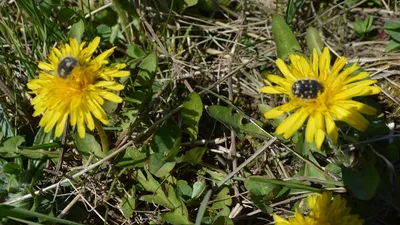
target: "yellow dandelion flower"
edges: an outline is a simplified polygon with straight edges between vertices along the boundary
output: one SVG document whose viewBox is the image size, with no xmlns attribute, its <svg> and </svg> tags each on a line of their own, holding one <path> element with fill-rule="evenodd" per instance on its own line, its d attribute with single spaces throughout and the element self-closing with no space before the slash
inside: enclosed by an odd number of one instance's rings
<svg viewBox="0 0 400 225">
<path fill-rule="evenodd" d="M 112 54 L 115 48 L 108 49 L 96 57 L 92 57 L 100 42 L 100 38 L 96 37 L 93 41 L 86 46 L 85 41 L 79 45 L 76 39 L 70 39 L 69 44 L 63 44 L 58 48 L 53 48 L 51 52 L 48 56 L 48 62 L 39 62 L 38 66 L 40 70 L 37 78 L 29 81 L 27 85 L 31 92 L 36 95 L 31 103 L 34 107 L 35 111 L 33 116 L 43 115 L 40 121 L 39 125 L 43 127 L 45 132 L 49 132 L 56 125 L 55 134 L 58 137 L 62 135 L 68 117 L 71 125 L 76 126 L 80 137 L 85 137 L 86 127 L 90 130 L 94 129 L 95 118 L 104 124 L 108 124 L 108 118 L 102 107 L 105 100 L 118 103 L 122 102 L 122 98 L 112 92 L 121 90 L 125 87 L 114 79 L 120 77 L 129 76 L 129 71 L 120 70 L 127 66 L 124 64 L 118 64 L 111 66 L 107 66 L 108 62 L 107 58 Z"/>
<path fill-rule="evenodd" d="M 314 49 L 309 63 L 305 58 L 294 54 L 290 56 L 291 65 L 287 66 L 282 59 L 277 59 L 276 63 L 284 77 L 271 74 L 267 76 L 266 82 L 271 86 L 262 87 L 260 92 L 271 94 L 286 94 L 289 98 L 289 102 L 267 111 L 264 116 L 269 119 L 277 118 L 285 113 L 293 112 L 290 116 L 283 121 L 276 129 L 276 134 L 288 139 L 308 120 L 306 126 L 306 140 L 311 143 L 315 142 L 318 148 L 320 148 L 327 134 L 333 143 L 337 144 L 338 132 L 334 120 L 344 121 L 357 130 L 364 131 L 368 128 L 369 122 L 362 114 L 371 115 L 376 114 L 376 109 L 363 103 L 352 100 L 353 97 L 372 95 L 379 93 L 380 91 L 379 87 L 373 85 L 377 80 L 366 79 L 370 76 L 367 72 L 361 72 L 356 75 L 351 75 L 360 67 L 355 63 L 349 67 L 343 70 L 346 63 L 346 58 L 342 57 L 338 58 L 330 69 L 331 57 L 328 48 L 324 48 L 322 53 L 319 57 L 316 49 Z"/>
<path fill-rule="evenodd" d="M 342 199 L 340 195 L 335 195 L 332 200 L 332 192 L 324 192 L 323 194 L 319 194 L 309 195 L 307 199 L 309 208 L 309 213 L 306 217 L 296 211 L 294 218 L 290 218 L 287 220 L 277 215 L 273 216 L 276 225 L 361 225 L 364 223 L 364 219 L 360 219 L 358 215 L 350 215 L 351 208 L 346 207 L 346 200 Z"/>
</svg>

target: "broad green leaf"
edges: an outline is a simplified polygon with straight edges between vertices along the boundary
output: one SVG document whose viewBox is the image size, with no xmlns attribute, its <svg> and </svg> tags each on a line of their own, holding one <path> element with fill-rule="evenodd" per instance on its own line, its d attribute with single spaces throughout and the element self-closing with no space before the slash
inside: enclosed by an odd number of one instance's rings
<svg viewBox="0 0 400 225">
<path fill-rule="evenodd" d="M 183 123 L 186 127 L 185 132 L 189 134 L 191 142 L 193 142 L 197 140 L 198 128 L 200 119 L 202 115 L 203 110 L 203 106 L 202 101 L 199 95 L 195 92 L 191 92 L 185 99 L 181 110 L 181 114 L 183 119 Z"/>
<path fill-rule="evenodd" d="M 249 193 L 250 198 L 255 205 L 261 210 L 264 212 L 269 214 L 273 212 L 273 209 L 268 203 L 269 200 L 267 196 L 260 193 L 260 191 L 256 189 L 252 189 Z M 277 189 L 280 187 L 276 187 L 273 189 Z"/>
<path fill-rule="evenodd" d="M 54 151 L 42 150 L 31 150 L 21 149 L 19 152 L 19 154 L 29 158 L 34 159 L 47 158 L 45 157 L 51 158 L 54 160 L 59 158 L 59 150 Z"/>
<path fill-rule="evenodd" d="M 13 217 L 23 219 L 32 218 L 36 218 L 48 221 L 49 222 L 61 224 L 74 225 L 80 225 L 82 224 L 74 222 L 67 220 L 66 220 L 51 216 L 43 214 L 22 208 L 19 207 L 15 207 L 10 205 L 0 204 L 0 218 L 2 218 Z"/>
<path fill-rule="evenodd" d="M 105 101 L 107 102 L 104 102 L 103 106 L 102 106 L 104 110 L 107 114 L 109 114 L 113 113 L 117 110 L 119 103 L 109 101 Z M 119 94 L 118 90 L 117 92 L 116 90 L 115 94 Z"/>
<path fill-rule="evenodd" d="M 166 162 L 164 159 L 164 155 L 160 153 L 155 153 L 151 155 L 149 159 L 149 171 L 153 174 L 158 177 L 163 177 L 169 173 L 174 167 L 177 164 L 174 162 Z"/>
<path fill-rule="evenodd" d="M 276 185 L 269 183 L 268 182 L 267 178 L 258 176 L 251 176 L 247 178 L 246 179 L 244 183 L 245 188 L 249 191 L 253 190 L 258 190 L 258 193 L 261 195 L 265 195 L 269 194 L 273 190 Z"/>
<path fill-rule="evenodd" d="M 324 44 L 319 35 L 318 30 L 313 27 L 309 27 L 307 31 L 306 36 L 307 45 L 311 53 L 315 47 L 316 51 L 317 50 L 319 56 L 321 54 L 324 47 Z"/>
<path fill-rule="evenodd" d="M 232 198 L 230 195 L 230 189 L 227 187 L 223 187 L 218 193 L 216 196 L 213 200 L 214 204 L 210 207 L 215 210 L 216 209 L 221 209 L 226 206 L 231 206 L 232 204 Z"/>
<path fill-rule="evenodd" d="M 153 138 L 151 142 L 151 148 L 154 152 L 159 153 L 167 153 L 171 151 L 177 150 L 172 148 L 178 148 L 179 150 L 179 143 L 177 146 L 176 142 L 180 143 L 181 133 L 181 132 L 180 128 L 174 125 L 168 124 L 166 124 L 157 131 Z"/>
<path fill-rule="evenodd" d="M 125 194 L 125 195 L 122 199 L 121 206 L 120 206 L 125 217 L 128 218 L 132 215 L 135 209 L 136 205 L 136 199 L 135 192 L 135 188 L 133 187 L 129 192 Z"/>
<path fill-rule="evenodd" d="M 4 138 L 8 138 L 14 136 L 14 133 L 11 125 L 9 121 L 9 120 L 4 112 L 2 105 L 0 105 L 0 125 L 1 135 L 0 140 Z M 0 62 L 1 65 L 3 63 L 1 62 Z"/>
<path fill-rule="evenodd" d="M 169 0 L 170 3 L 173 8 L 173 10 L 179 12 L 183 12 L 186 8 L 191 7 L 197 4 L 198 2 L 198 0 L 183 0 L 177 1 Z"/>
<path fill-rule="evenodd" d="M 35 137 L 34 142 L 35 145 L 38 144 L 50 143 L 53 139 L 54 140 L 55 135 L 54 134 L 54 129 L 53 129 L 49 132 L 44 132 L 44 128 L 42 127 L 41 126 Z"/>
<path fill-rule="evenodd" d="M 227 216 L 222 216 L 218 217 L 214 222 L 213 225 L 234 225 L 233 221 Z"/>
<path fill-rule="evenodd" d="M 123 39 L 123 36 L 121 32 L 120 31 L 120 24 L 115 24 L 115 25 L 111 27 L 111 32 L 109 42 L 110 40 L 110 43 L 114 44 L 115 41 L 117 37 Z"/>
<path fill-rule="evenodd" d="M 100 25 L 96 27 L 97 32 L 98 34 L 101 38 L 103 42 L 105 42 L 109 40 L 111 35 L 111 28 L 108 26 L 104 24 L 100 24 Z"/>
<path fill-rule="evenodd" d="M 86 160 L 92 152 L 94 155 L 100 158 L 102 158 L 106 156 L 105 152 L 104 154 L 101 147 L 99 143 L 98 143 L 93 135 L 86 133 L 85 137 L 81 139 L 77 133 L 73 135 L 77 148 L 78 151 L 86 157 Z"/>
<path fill-rule="evenodd" d="M 289 188 L 294 189 L 299 189 L 304 191 L 317 192 L 322 192 L 322 190 L 317 188 L 312 187 L 307 185 L 301 184 L 303 183 L 298 183 L 298 181 L 284 181 L 275 179 L 271 179 L 257 176 L 254 177 L 256 178 L 250 178 L 252 179 L 259 182 L 260 184 L 258 185 L 264 185 L 271 184 Z"/>
<path fill-rule="evenodd" d="M 172 224 L 180 225 L 185 224 L 192 224 L 191 220 L 190 222 L 188 211 L 183 201 L 177 198 L 175 191 L 172 187 L 173 186 L 169 186 L 168 189 L 168 199 L 171 203 L 173 206 L 173 208 L 169 208 L 173 211 L 162 214 L 161 213 L 161 218 L 162 218 L 169 223 Z"/>
<path fill-rule="evenodd" d="M 287 4 L 286 11 L 286 22 L 289 24 L 291 24 L 294 17 L 296 13 L 296 9 L 295 4 L 293 0 L 289 0 Z"/>
<path fill-rule="evenodd" d="M 208 114 L 215 119 L 222 123 L 227 127 L 232 130 L 234 130 L 236 134 L 239 138 L 243 138 L 245 134 L 247 134 L 261 138 L 268 138 L 268 137 L 264 131 L 254 124 L 250 122 L 246 124 L 242 124 L 242 121 L 243 117 L 241 114 L 237 113 L 232 113 L 231 109 L 227 107 L 215 105 L 211 106 L 210 105 L 207 109 Z"/>
<path fill-rule="evenodd" d="M 176 192 L 178 196 L 186 200 L 191 198 L 192 192 L 193 192 L 192 188 L 188 185 L 187 181 L 183 180 L 178 180 L 176 184 Z"/>
<path fill-rule="evenodd" d="M 199 198 L 204 191 L 206 187 L 205 183 L 200 181 L 198 181 L 194 183 L 193 187 L 193 191 L 191 197 L 192 199 L 196 199 Z"/>
<path fill-rule="evenodd" d="M 332 163 L 330 163 L 326 166 L 325 167 L 325 171 L 328 172 L 328 171 L 340 178 L 342 177 L 342 172 L 341 167 L 336 164 Z"/>
<path fill-rule="evenodd" d="M 374 165 L 366 161 L 361 161 L 363 162 L 358 163 L 357 168 L 342 167 L 343 181 L 347 188 L 349 188 L 356 197 L 362 200 L 370 200 L 375 196 L 380 180 L 379 174 L 376 169 Z"/>
<path fill-rule="evenodd" d="M 302 52 L 302 50 L 293 33 L 289 26 L 286 23 L 282 17 L 278 16 L 274 16 L 272 22 L 272 28 L 277 50 L 277 56 L 283 60 L 286 60 L 289 56 L 291 54 L 297 54 Z"/>
<path fill-rule="evenodd" d="M 57 15 L 57 20 L 60 22 L 66 22 L 70 20 L 76 13 L 73 9 L 66 7 L 62 8 L 61 8 Z"/>
<path fill-rule="evenodd" d="M 267 178 L 256 176 L 251 176 L 246 179 L 244 184 L 246 189 L 250 191 L 249 192 L 250 197 L 255 205 L 264 212 L 268 213 L 272 213 L 272 208 L 269 206 L 268 201 L 269 201 L 277 197 L 277 196 L 280 192 L 282 188 L 282 187 L 269 183 L 264 180 Z"/>
<path fill-rule="evenodd" d="M 2 167 L 2 171 L 1 172 L 5 173 L 18 175 L 19 174 L 23 171 L 21 167 L 22 166 L 18 164 L 13 162 L 10 162 L 6 164 Z"/>
<path fill-rule="evenodd" d="M 386 22 L 384 25 L 384 31 L 392 37 L 395 41 L 400 42 L 400 23 L 390 22 Z"/>
<path fill-rule="evenodd" d="M 353 28 L 356 33 L 360 35 L 364 34 L 366 31 L 366 30 L 365 26 L 364 21 L 359 18 L 356 18 L 355 22 L 353 24 Z"/>
<path fill-rule="evenodd" d="M 196 5 L 198 2 L 198 0 L 183 0 L 183 2 L 184 2 L 186 7 L 190 7 Z"/>
<path fill-rule="evenodd" d="M 400 42 L 398 42 L 394 40 L 390 40 L 390 42 L 386 45 L 385 50 L 386 53 L 395 51 L 400 49 Z"/>
<path fill-rule="evenodd" d="M 204 167 L 203 166 L 202 170 L 209 174 L 213 180 L 214 182 L 218 182 L 225 178 L 227 175 L 224 171 L 210 168 Z M 226 184 L 230 184 L 232 182 L 228 181 L 227 180 Z"/>
<path fill-rule="evenodd" d="M 309 149 L 311 144 L 305 141 L 305 136 L 304 132 L 301 132 L 297 141 L 296 146 L 296 152 L 297 152 L 303 156 L 304 156 L 316 166 L 320 167 L 321 168 L 319 164 L 314 157 L 312 153 Z M 312 177 L 325 180 L 325 175 L 306 162 L 304 162 L 304 168 L 303 172 L 300 172 L 301 175 L 308 177 Z M 317 149 L 317 153 L 318 152 L 322 154 L 326 154 L 320 150 Z"/>
<path fill-rule="evenodd" d="M 151 195 L 147 195 L 139 197 L 141 201 L 145 201 L 154 204 L 158 204 L 163 206 L 171 210 L 171 212 L 165 213 L 161 215 L 163 219 L 172 224 L 192 224 L 189 219 L 188 211 L 183 201 L 177 198 L 175 191 L 172 186 L 167 186 L 168 194 L 165 193 L 158 182 L 152 176 L 148 171 L 146 171 L 147 179 L 143 173 L 139 170 L 137 174 L 137 178 L 141 185 L 148 191 L 154 193 Z"/>
<path fill-rule="evenodd" d="M 80 42 L 81 44 L 81 39 L 84 32 L 85 28 L 84 22 L 81 20 L 80 19 L 77 23 L 73 24 L 69 32 L 69 37 L 77 40 L 79 44 Z"/>
<path fill-rule="evenodd" d="M 202 9 L 207 11 L 211 11 L 215 10 L 218 6 L 219 5 L 221 5 L 227 7 L 232 3 L 232 0 L 198 0 L 198 3 L 196 7 L 198 7 Z"/>
<path fill-rule="evenodd" d="M 364 23 L 367 33 L 368 32 L 371 30 L 373 22 L 373 17 L 369 15 L 365 20 Z"/>
<path fill-rule="evenodd" d="M 224 206 L 216 211 L 219 212 L 214 216 L 213 216 L 214 218 L 223 217 L 228 217 L 230 215 L 231 211 L 230 207 L 229 207 L 225 205 L 226 206 Z"/>
<path fill-rule="evenodd" d="M 160 187 L 160 183 L 156 180 L 153 177 L 147 170 L 145 170 L 147 177 L 146 179 L 146 177 L 141 170 L 138 170 L 137 175 L 136 177 L 143 187 L 147 191 L 155 193 Z"/>
<path fill-rule="evenodd" d="M 400 30 L 400 23 L 396 22 L 385 22 L 384 27 L 385 30 Z"/>
<path fill-rule="evenodd" d="M 157 56 L 153 51 L 152 53 L 145 57 L 138 67 L 141 69 L 139 73 L 138 72 L 137 83 L 143 86 L 150 86 L 152 83 L 157 67 Z"/>
<path fill-rule="evenodd" d="M 18 156 L 18 155 L 20 151 L 18 147 L 25 141 L 24 137 L 20 136 L 16 136 L 8 139 L 4 142 L 2 147 L 0 147 L 0 155 L 4 157 L 13 157 Z"/>
<path fill-rule="evenodd" d="M 142 47 L 136 44 L 129 44 L 127 50 L 127 54 L 131 57 L 135 59 L 140 59 L 146 56 L 146 52 L 144 51 Z"/>
<path fill-rule="evenodd" d="M 203 147 L 197 147 L 192 149 L 191 149 L 187 152 L 186 152 L 184 157 L 183 162 L 186 162 L 196 164 L 200 164 L 202 160 L 202 158 L 207 149 Z"/>
<path fill-rule="evenodd" d="M 118 166 L 126 168 L 128 167 L 129 168 L 133 167 L 134 168 L 139 167 L 143 167 L 145 164 L 147 160 L 147 156 L 146 151 L 144 148 L 140 149 L 132 147 L 128 147 L 126 150 L 121 153 L 113 160 L 113 164 L 114 164 Z"/>
</svg>

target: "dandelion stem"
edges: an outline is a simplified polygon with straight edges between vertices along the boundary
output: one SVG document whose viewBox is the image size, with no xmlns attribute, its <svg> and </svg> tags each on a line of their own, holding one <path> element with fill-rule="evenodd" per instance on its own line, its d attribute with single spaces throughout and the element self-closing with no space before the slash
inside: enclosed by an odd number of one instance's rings
<svg viewBox="0 0 400 225">
<path fill-rule="evenodd" d="M 102 147 L 102 151 L 105 153 L 107 153 L 109 150 L 109 142 L 108 137 L 105 132 L 102 125 L 99 120 L 96 119 L 94 120 L 96 129 L 98 131 L 100 138 Z"/>
</svg>

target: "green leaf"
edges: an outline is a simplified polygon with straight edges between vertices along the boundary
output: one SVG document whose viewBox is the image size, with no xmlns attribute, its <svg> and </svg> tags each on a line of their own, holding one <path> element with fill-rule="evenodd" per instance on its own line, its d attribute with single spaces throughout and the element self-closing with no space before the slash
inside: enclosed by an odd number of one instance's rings
<svg viewBox="0 0 400 225">
<path fill-rule="evenodd" d="M 284 181 L 275 179 L 271 179 L 257 176 L 255 176 L 255 178 L 250 178 L 252 179 L 261 183 L 258 185 L 265 185 L 270 184 L 277 185 L 289 188 L 295 189 L 299 189 L 304 191 L 317 192 L 322 192 L 323 190 L 306 185 L 299 183 L 296 182 L 298 181 Z"/>
<path fill-rule="evenodd" d="M 120 206 L 125 217 L 128 218 L 132 215 L 135 209 L 136 203 L 135 188 L 132 188 L 129 192 L 125 194 L 125 195 L 122 199 L 121 206 Z"/>
<path fill-rule="evenodd" d="M 364 23 L 364 21 L 360 20 L 362 19 L 356 18 L 355 22 L 353 24 L 354 31 L 359 35 L 361 35 L 365 34 L 366 30 Z"/>
<path fill-rule="evenodd" d="M 244 184 L 246 189 L 249 190 L 250 197 L 253 201 L 256 206 L 264 212 L 268 213 L 272 213 L 272 209 L 267 202 L 277 197 L 279 195 L 289 190 L 285 187 L 282 191 L 282 187 L 268 182 L 268 179 L 263 177 L 257 176 L 251 176 L 246 179 Z"/>
<path fill-rule="evenodd" d="M 200 181 L 198 181 L 194 183 L 193 188 L 192 194 L 191 197 L 192 199 L 196 199 L 199 198 L 204 191 L 206 187 L 205 183 Z"/>
<path fill-rule="evenodd" d="M 184 157 L 183 162 L 186 162 L 196 164 L 200 164 L 202 160 L 202 158 L 207 149 L 203 147 L 197 147 L 192 149 L 191 149 L 187 152 L 186 153 Z"/>
<path fill-rule="evenodd" d="M 384 27 L 385 30 L 399 30 L 400 28 L 400 23 L 396 22 L 385 22 Z"/>
<path fill-rule="evenodd" d="M 336 164 L 332 163 L 330 163 L 326 166 L 325 167 L 325 171 L 328 172 L 328 171 L 337 176 L 338 177 L 342 177 L 342 172 L 341 167 Z"/>
<path fill-rule="evenodd" d="M 2 169 L 2 172 L 5 173 L 18 175 L 19 174 L 23 171 L 21 167 L 22 166 L 18 164 L 13 162 L 12 162 L 5 164 Z"/>
<path fill-rule="evenodd" d="M 214 199 L 213 202 L 214 202 L 211 208 L 215 210 L 216 209 L 221 209 L 226 206 L 231 206 L 232 204 L 232 197 L 228 194 L 230 194 L 230 189 L 227 187 L 223 187 L 218 193 Z"/>
<path fill-rule="evenodd" d="M 227 107 L 215 105 L 207 107 L 207 111 L 210 116 L 222 123 L 227 127 L 232 130 L 234 130 L 236 134 L 239 138 L 243 138 L 246 133 L 250 135 L 255 136 L 261 138 L 268 138 L 268 137 L 264 130 L 260 129 L 259 127 L 252 123 L 242 124 L 242 121 L 243 117 L 241 114 L 237 113 L 232 113 L 231 109 Z"/>
<path fill-rule="evenodd" d="M 100 37 L 101 37 L 102 41 L 108 41 L 110 39 L 111 33 L 111 28 L 108 26 L 104 24 L 100 24 L 100 25 L 96 27 L 97 32 Z"/>
<path fill-rule="evenodd" d="M 306 36 L 307 45 L 310 51 L 312 52 L 314 48 L 317 50 L 318 55 L 320 55 L 321 54 L 324 47 L 324 44 L 319 35 L 318 30 L 313 27 L 309 27 L 307 31 Z"/>
<path fill-rule="evenodd" d="M 39 159 L 48 157 L 54 159 L 52 160 L 59 158 L 59 150 L 54 151 L 42 150 L 31 150 L 21 149 L 19 152 L 19 154 L 32 159 Z"/>
<path fill-rule="evenodd" d="M 20 151 L 18 148 L 24 141 L 25 140 L 24 137 L 20 136 L 14 136 L 16 137 L 12 137 L 4 142 L 2 147 L 0 147 L 0 155 L 4 157 L 17 157 Z"/>
<path fill-rule="evenodd" d="M 141 170 L 138 170 L 136 176 L 137 179 L 141 184 L 145 190 L 151 192 L 156 193 L 160 188 L 161 190 L 160 185 L 158 181 L 154 179 L 152 175 L 146 170 L 145 170 L 147 177 L 148 178 L 146 178 Z"/>
<path fill-rule="evenodd" d="M 159 153 L 155 153 L 151 155 L 149 159 L 149 171 L 157 177 L 164 177 L 169 174 L 169 172 L 173 169 L 176 164 L 176 162 L 166 162 L 164 159 L 164 155 Z"/>
<path fill-rule="evenodd" d="M 98 158 L 103 158 L 107 155 L 104 153 L 103 153 L 102 149 L 99 143 L 98 143 L 93 135 L 86 133 L 85 137 L 81 139 L 77 133 L 73 135 L 73 137 L 76 143 L 77 149 L 79 152 L 85 156 L 86 156 L 86 160 L 90 155 L 92 151 L 93 152 L 95 156 L 100 157 Z"/>
<path fill-rule="evenodd" d="M 349 188 L 356 197 L 362 200 L 369 200 L 374 197 L 379 184 L 380 180 L 379 174 L 374 165 L 366 161 L 362 161 L 358 163 L 358 167 L 354 168 L 342 167 L 343 181 L 347 188 Z"/>
<path fill-rule="evenodd" d="M 369 32 L 371 30 L 373 22 L 373 17 L 369 15 L 365 20 L 364 23 L 365 29 L 366 27 L 366 32 Z"/>
<path fill-rule="evenodd" d="M 186 5 L 186 7 L 190 7 L 196 5 L 198 2 L 198 0 L 184 0 L 184 1 Z"/>
<path fill-rule="evenodd" d="M 35 137 L 34 142 L 35 145 L 39 144 L 50 143 L 55 137 L 54 133 L 54 129 L 53 129 L 49 132 L 44 132 L 44 128 L 42 127 L 41 126 Z"/>
<path fill-rule="evenodd" d="M 191 198 L 192 192 L 193 192 L 192 188 L 188 185 L 187 181 L 183 180 L 178 180 L 176 184 L 176 192 L 179 198 L 180 197 L 181 197 L 186 200 Z"/>
<path fill-rule="evenodd" d="M 214 222 L 213 225 L 234 225 L 233 221 L 227 216 L 222 216 L 218 217 Z"/>
<path fill-rule="evenodd" d="M 310 145 L 316 145 L 313 143 L 309 143 L 305 141 L 305 136 L 304 132 L 301 132 L 297 141 L 296 146 L 296 152 L 300 153 L 303 157 L 304 156 L 316 166 L 320 167 L 321 168 L 319 164 L 315 158 L 310 150 Z M 316 178 L 324 180 L 326 179 L 324 174 L 322 173 L 313 166 L 306 162 L 304 162 L 304 171 L 299 173 L 303 176 Z M 320 150 L 316 150 L 321 154 L 326 154 Z"/>
<path fill-rule="evenodd" d="M 144 51 L 142 47 L 136 44 L 129 44 L 127 50 L 127 54 L 131 57 L 135 59 L 140 59 L 146 56 L 146 52 Z"/>
<path fill-rule="evenodd" d="M 143 167 L 145 164 L 147 160 L 147 155 L 145 149 L 140 149 L 132 147 L 127 147 L 127 149 L 121 153 L 113 160 L 113 164 L 120 167 L 127 168 L 132 168 Z"/>
<path fill-rule="evenodd" d="M 114 44 L 115 40 L 117 37 L 123 39 L 123 36 L 121 32 L 120 34 L 120 26 L 119 24 L 115 24 L 115 25 L 111 27 L 111 32 L 109 40 L 110 43 Z"/>
<path fill-rule="evenodd" d="M 273 190 L 276 185 L 269 183 L 267 178 L 259 176 L 250 176 L 244 181 L 244 185 L 247 190 L 249 191 L 254 190 L 258 190 L 258 193 L 261 195 L 265 195 L 269 194 Z"/>
<path fill-rule="evenodd" d="M 16 207 L 9 205 L 0 204 L 0 218 L 15 217 L 21 219 L 32 218 L 37 218 L 48 221 L 49 222 L 62 224 L 73 225 L 81 225 L 81 224 L 51 216 L 35 212 L 22 208 Z"/>
<path fill-rule="evenodd" d="M 400 49 L 400 42 L 398 42 L 394 40 L 390 40 L 390 42 L 386 45 L 385 50 L 386 53 L 392 52 Z"/>
<path fill-rule="evenodd" d="M 189 134 L 191 142 L 193 142 L 197 140 L 198 128 L 200 119 L 202 115 L 203 110 L 203 106 L 202 101 L 199 95 L 195 92 L 191 92 L 185 99 L 181 110 L 181 114 L 183 119 L 183 124 L 187 126 L 185 132 Z"/>
<path fill-rule="evenodd" d="M 390 22 L 386 22 L 384 25 L 384 31 L 392 37 L 395 41 L 400 42 L 400 23 Z"/>
<path fill-rule="evenodd" d="M 143 86 L 150 86 L 152 83 L 157 67 L 157 55 L 153 52 L 146 57 L 145 57 L 138 67 L 141 69 L 139 73 L 138 72 L 137 83 Z"/>
<path fill-rule="evenodd" d="M 190 222 L 188 211 L 183 201 L 179 199 L 178 199 L 172 186 L 168 186 L 168 199 L 171 203 L 173 206 L 173 208 L 169 208 L 173 211 L 162 214 L 161 213 L 161 218 L 171 224 L 181 225 L 184 224 L 192 224 L 191 220 Z"/>
<path fill-rule="evenodd" d="M 164 220 L 172 224 L 192 224 L 189 219 L 189 215 L 186 207 L 183 201 L 177 198 L 175 191 L 171 186 L 167 186 L 168 196 L 167 195 L 160 186 L 159 182 L 154 179 L 150 173 L 146 170 L 147 178 L 143 174 L 140 170 L 137 173 L 137 179 L 146 190 L 153 193 L 152 195 L 141 196 L 139 200 L 148 202 L 152 204 L 158 204 L 163 206 L 171 210 L 171 212 L 165 213 L 161 215 Z"/>
<path fill-rule="evenodd" d="M 6 114 L 3 109 L 2 105 L 0 105 L 0 125 L 1 135 L 0 140 L 4 138 L 8 138 L 14 136 L 14 133 L 12 127 L 10 123 L 9 118 L 7 118 Z"/>
<path fill-rule="evenodd" d="M 77 40 L 79 44 L 80 42 L 81 44 L 81 39 L 84 32 L 85 28 L 84 22 L 81 20 L 80 19 L 77 23 L 73 24 L 69 32 L 69 37 Z"/>
<path fill-rule="evenodd" d="M 153 138 L 151 142 L 151 148 L 154 152 L 159 153 L 168 153 L 168 152 L 176 150 L 172 148 L 178 148 L 179 150 L 179 143 L 177 146 L 176 142 L 180 143 L 181 136 L 181 132 L 180 128 L 174 125 L 170 124 L 166 124 L 157 131 Z"/>
<path fill-rule="evenodd" d="M 297 54 L 302 52 L 302 50 L 293 33 L 289 26 L 286 23 L 282 17 L 278 16 L 274 16 L 272 22 L 272 28 L 276 45 L 277 51 L 277 56 L 283 60 L 286 60 L 289 56 L 289 55 L 297 53 Z"/>
</svg>

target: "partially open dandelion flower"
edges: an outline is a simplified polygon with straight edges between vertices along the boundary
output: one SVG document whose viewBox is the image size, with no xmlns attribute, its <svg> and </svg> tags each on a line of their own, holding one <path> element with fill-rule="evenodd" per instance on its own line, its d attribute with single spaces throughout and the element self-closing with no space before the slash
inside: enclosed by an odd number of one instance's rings
<svg viewBox="0 0 400 225">
<path fill-rule="evenodd" d="M 309 208 L 309 213 L 306 217 L 296 211 L 294 218 L 290 218 L 287 220 L 277 215 L 274 215 L 275 224 L 278 225 L 361 225 L 365 222 L 357 215 L 350 214 L 351 208 L 345 206 L 347 202 L 344 198 L 343 200 L 340 195 L 337 195 L 332 198 L 332 192 L 324 192 L 323 194 L 319 194 L 309 195 L 307 199 Z"/>
<path fill-rule="evenodd" d="M 356 63 L 349 67 L 343 70 L 346 63 L 346 58 L 342 57 L 338 58 L 332 67 L 330 68 L 331 57 L 328 48 L 324 48 L 322 53 L 319 57 L 316 50 L 314 49 L 309 63 L 305 58 L 298 55 L 290 55 L 291 66 L 287 66 L 281 59 L 277 59 L 276 64 L 284 76 L 272 75 L 268 75 L 266 82 L 277 84 L 274 86 L 268 86 L 261 88 L 261 92 L 271 94 L 286 94 L 289 98 L 289 102 L 272 109 L 264 113 L 265 117 L 271 119 L 276 118 L 288 112 L 293 112 L 290 116 L 283 121 L 276 129 L 276 133 L 287 139 L 293 135 L 304 123 L 308 119 L 306 127 L 306 140 L 311 143 L 315 142 L 318 148 L 320 148 L 325 138 L 325 133 L 327 133 L 333 143 L 337 143 L 338 133 L 334 120 L 344 121 L 357 130 L 364 131 L 368 128 L 369 122 L 362 114 L 371 115 L 376 114 L 376 109 L 363 103 L 352 100 L 353 97 L 372 95 L 379 93 L 380 91 L 379 87 L 373 85 L 377 80 L 366 79 L 370 76 L 367 72 L 361 72 L 356 75 L 351 74 L 360 68 Z"/>
<path fill-rule="evenodd" d="M 92 56 L 99 44 L 101 38 L 97 37 L 86 47 L 85 41 L 79 45 L 76 39 L 70 39 L 69 44 L 65 44 L 58 48 L 53 48 L 48 57 L 48 62 L 40 62 L 38 66 L 40 70 L 38 77 L 28 82 L 28 87 L 36 96 L 31 102 L 35 110 L 33 116 L 43 115 L 40 121 L 39 125 L 43 127 L 45 132 L 49 132 L 56 125 L 55 135 L 60 137 L 63 132 L 68 116 L 71 125 L 76 126 L 80 137 L 85 137 L 86 127 L 90 130 L 94 130 L 94 118 L 105 124 L 109 122 L 106 114 L 102 107 L 105 100 L 119 103 L 122 102 L 122 98 L 112 92 L 124 89 L 124 85 L 118 83 L 115 78 L 120 77 L 129 76 L 129 71 L 120 70 L 127 66 L 124 64 L 116 64 L 112 66 L 107 66 L 108 62 L 107 58 L 113 53 L 114 48 L 108 49 L 93 59 Z"/>
</svg>

